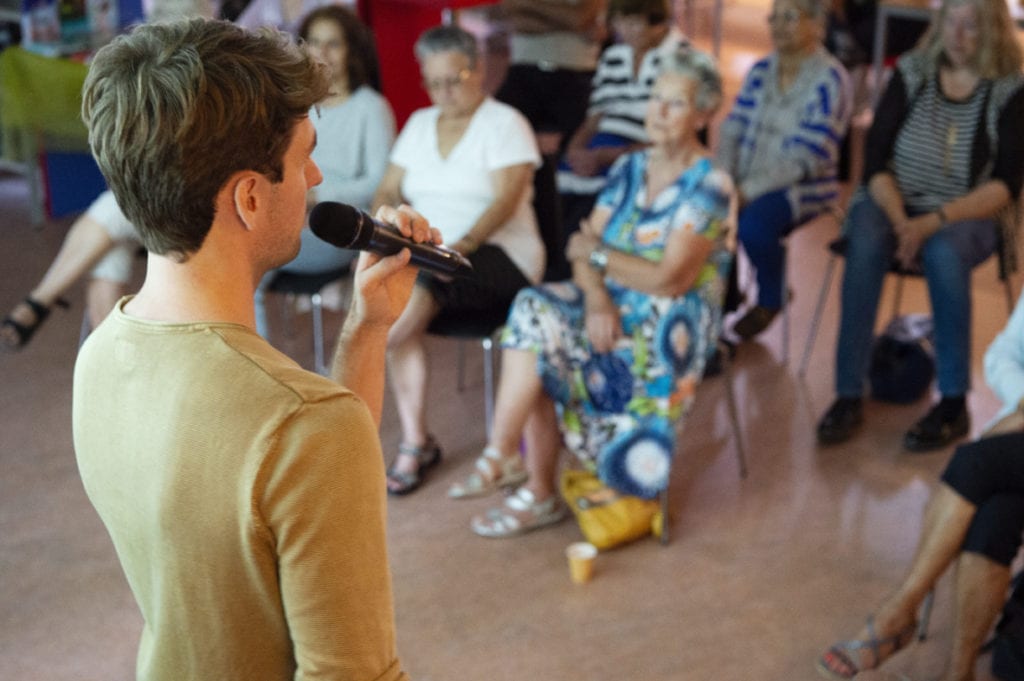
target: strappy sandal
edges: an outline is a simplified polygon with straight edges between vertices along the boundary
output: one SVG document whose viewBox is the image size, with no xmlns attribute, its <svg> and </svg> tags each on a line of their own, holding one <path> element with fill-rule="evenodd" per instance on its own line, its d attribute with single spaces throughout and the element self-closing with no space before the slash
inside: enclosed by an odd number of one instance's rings
<svg viewBox="0 0 1024 681">
<path fill-rule="evenodd" d="M 534 493 L 522 486 L 506 499 L 502 506 L 488 511 L 482 516 L 474 517 L 471 524 L 472 530 L 478 535 L 490 538 L 505 538 L 517 536 L 533 530 L 560 522 L 567 516 L 567 509 L 560 501 L 557 494 L 553 494 L 541 502 L 537 502 Z"/>
<path fill-rule="evenodd" d="M 10 315 L 6 316 L 0 323 L 0 348 L 9 351 L 19 350 L 26 345 L 50 314 L 51 308 L 27 296 L 20 304 L 29 308 L 34 316 L 34 320 L 29 323 L 18 322 Z M 66 309 L 69 305 L 65 299 L 56 299 L 55 304 Z"/>
<path fill-rule="evenodd" d="M 399 496 L 409 494 L 421 486 L 425 478 L 425 473 L 438 464 L 443 456 L 440 448 L 433 436 L 428 435 L 425 443 L 421 446 L 413 446 L 402 443 L 399 447 L 399 455 L 406 455 L 414 457 L 418 463 L 415 471 L 408 473 L 398 471 L 394 462 L 387 471 L 387 480 L 390 484 L 386 487 L 389 494 Z"/>
<path fill-rule="evenodd" d="M 522 484 L 529 476 L 519 455 L 505 456 L 495 448 L 486 446 L 482 453 L 475 461 L 475 470 L 463 482 L 453 484 L 448 491 L 448 497 L 455 499 L 461 499 L 482 496 L 504 487 L 512 487 Z"/>
<path fill-rule="evenodd" d="M 867 640 L 852 640 L 839 642 L 829 648 L 817 661 L 816 668 L 826 678 L 838 680 L 850 679 L 863 671 L 876 669 L 883 662 L 908 644 L 918 630 L 918 624 L 913 622 L 901 631 L 881 639 L 876 636 L 873 616 L 868 616 L 866 624 L 868 635 Z M 873 658 L 869 665 L 859 666 L 854 660 L 859 658 L 859 651 L 869 650 Z"/>
</svg>

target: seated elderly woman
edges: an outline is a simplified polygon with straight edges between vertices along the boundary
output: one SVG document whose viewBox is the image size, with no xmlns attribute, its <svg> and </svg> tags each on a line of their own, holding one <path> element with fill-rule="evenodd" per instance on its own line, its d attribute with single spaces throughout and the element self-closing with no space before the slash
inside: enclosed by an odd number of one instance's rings
<svg viewBox="0 0 1024 681">
<path fill-rule="evenodd" d="M 545 266 L 544 250 L 531 204 L 533 172 L 541 160 L 529 122 L 518 111 L 487 96 L 482 87 L 483 75 L 475 37 L 456 26 L 442 26 L 425 31 L 414 47 L 433 106 L 413 113 L 396 141 L 389 166 L 374 200 L 375 206 L 407 202 L 441 230 L 444 241 L 468 258 L 474 267 L 474 276 L 447 280 L 422 272 L 406 309 L 389 334 L 389 370 L 403 433 L 399 453 L 388 472 L 388 490 L 393 494 L 406 494 L 420 486 L 423 471 L 439 460 L 442 452 L 426 427 L 425 405 L 429 369 L 423 341 L 430 322 L 440 313 L 471 315 L 509 304 L 521 288 L 539 281 Z"/>
<path fill-rule="evenodd" d="M 851 203 L 844 231 L 848 244 L 841 297 L 842 310 L 836 354 L 835 383 L 837 398 L 817 426 L 818 442 L 829 445 L 847 440 L 862 422 L 862 393 L 869 362 L 872 337 L 883 280 L 895 259 L 903 267 L 923 271 L 930 296 L 934 322 L 934 342 L 940 400 L 904 437 L 904 447 L 915 452 L 942 447 L 967 434 L 969 425 L 965 396 L 969 387 L 971 323 L 970 271 L 997 250 L 1002 225 L 1011 253 L 1016 220 L 1000 225 L 1000 213 L 1019 197 L 1024 176 L 1024 79 L 1021 75 L 1022 53 L 1004 0 L 944 0 L 917 49 L 901 58 L 879 104 L 866 143 L 864 182 Z"/>
<path fill-rule="evenodd" d="M 376 53 L 370 31 L 350 10 L 338 5 L 328 5 L 312 11 L 302 20 L 297 35 L 317 59 L 328 66 L 331 80 L 330 95 L 309 115 L 317 132 L 317 145 L 311 156 L 323 174 L 323 182 L 308 193 L 307 202 L 310 208 L 319 201 L 336 201 L 367 210 L 388 166 L 388 154 L 395 136 L 395 121 L 390 105 L 376 89 L 379 79 Z M 316 274 L 341 268 L 354 261 L 357 252 L 337 248 L 319 239 L 307 228 L 302 231 L 300 252 L 292 262 L 266 275 L 255 295 L 257 332 L 267 337 L 268 327 L 264 301 L 265 290 L 277 273 Z"/>
<path fill-rule="evenodd" d="M 688 42 L 670 33 L 668 25 L 669 10 L 667 0 L 609 0 L 608 11 L 611 27 L 617 42 L 602 51 L 593 80 L 586 117 L 569 140 L 557 177 L 562 206 L 563 239 L 579 228 L 580 220 L 589 215 L 598 192 L 604 187 L 608 171 L 613 162 L 625 153 L 641 148 L 648 143 L 644 122 L 646 103 L 665 54 L 674 52 Z M 569 276 L 569 265 L 563 261 L 553 275 Z"/>
<path fill-rule="evenodd" d="M 949 566 L 956 562 L 953 636 L 950 648 L 950 660 L 942 681 L 966 681 L 974 678 L 975 661 L 1005 600 L 1010 581 L 1011 566 L 1020 548 L 1024 525 L 1024 381 L 1024 301 L 1019 302 L 1007 326 L 988 349 L 985 358 L 986 379 L 1004 405 L 983 439 L 958 447 L 928 505 L 917 550 L 904 580 L 871 617 L 856 639 L 835 644 L 818 660 L 818 669 L 830 679 L 850 679 L 863 670 L 876 668 L 913 638 L 918 608 Z"/>
<path fill-rule="evenodd" d="M 813 0 L 775 0 L 769 18 L 774 51 L 750 68 L 728 118 L 721 127 L 717 153 L 720 163 L 734 176 L 740 204 L 739 239 L 756 273 L 759 299 L 733 327 L 737 337 L 750 339 L 766 329 L 784 305 L 784 251 L 780 239 L 800 225 L 833 206 L 839 197 L 838 164 L 840 146 L 852 111 L 849 78 L 843 66 L 822 48 L 826 4 Z"/>
<path fill-rule="evenodd" d="M 732 182 L 728 175 L 715 167 L 696 135 L 711 117 L 721 99 L 721 83 L 712 59 L 698 52 L 686 51 L 666 57 L 664 70 L 654 84 L 644 123 L 653 146 L 617 161 L 590 217 L 570 241 L 567 254 L 573 265 L 573 280 L 523 290 L 515 300 L 503 337 L 503 363 L 493 435 L 467 479 L 449 489 L 452 498 L 475 496 L 528 479 L 503 505 L 473 519 L 472 530 L 486 537 L 511 536 L 558 521 L 566 512 L 554 489 L 558 454 L 563 445 L 605 482 L 623 493 L 650 498 L 666 487 L 675 438 L 675 423 L 690 403 L 704 366 L 708 344 L 717 336 L 724 277 L 731 264 Z M 518 448 L 524 434 L 527 447 L 524 467 Z"/>
</svg>

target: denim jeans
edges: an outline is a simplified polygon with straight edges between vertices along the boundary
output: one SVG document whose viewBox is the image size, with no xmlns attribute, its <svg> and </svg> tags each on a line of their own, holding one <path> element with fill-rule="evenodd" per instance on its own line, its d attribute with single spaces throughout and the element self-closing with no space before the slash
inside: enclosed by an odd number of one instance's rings
<svg viewBox="0 0 1024 681">
<path fill-rule="evenodd" d="M 766 308 L 779 309 L 783 304 L 783 287 L 785 256 L 780 240 L 794 228 L 792 213 L 785 190 L 778 190 L 761 196 L 747 204 L 739 213 L 738 224 L 739 239 L 756 273 L 758 289 L 758 304 Z"/>
<path fill-rule="evenodd" d="M 945 396 L 963 396 L 969 388 L 971 301 L 970 282 L 971 270 L 994 253 L 998 242 L 998 226 L 994 219 L 955 221 L 928 238 L 920 249 L 919 262 L 926 279 L 932 307 L 937 380 L 940 393 Z M 884 278 L 893 261 L 897 240 L 891 224 L 881 209 L 862 188 L 851 203 L 844 230 L 848 243 L 841 296 L 841 316 L 836 355 L 836 392 L 841 397 L 861 397 L 868 367 L 878 306 Z"/>
</svg>

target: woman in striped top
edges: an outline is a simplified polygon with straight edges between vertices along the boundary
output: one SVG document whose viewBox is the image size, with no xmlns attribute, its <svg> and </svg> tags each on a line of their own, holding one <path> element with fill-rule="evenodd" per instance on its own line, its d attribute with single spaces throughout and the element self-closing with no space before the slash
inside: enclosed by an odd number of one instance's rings
<svg viewBox="0 0 1024 681">
<path fill-rule="evenodd" d="M 735 325 L 733 331 L 743 339 L 753 338 L 767 327 L 782 308 L 784 254 L 780 239 L 796 227 L 829 208 L 838 198 L 837 166 L 840 146 L 850 117 L 851 101 L 849 78 L 843 66 L 823 48 L 826 4 L 813 0 L 775 0 L 769 19 L 774 51 L 750 68 L 730 114 L 721 127 L 718 151 L 719 163 L 734 176 L 740 197 L 739 239 L 757 275 L 758 301 Z"/>
<path fill-rule="evenodd" d="M 827 445 L 848 439 L 862 422 L 862 393 L 883 279 L 893 261 L 925 274 L 932 303 L 938 384 L 942 399 L 904 437 L 904 447 L 916 452 L 942 447 L 967 434 L 970 425 L 964 398 L 969 387 L 971 269 L 992 255 L 999 246 L 1001 219 L 1019 199 L 1024 173 L 1024 79 L 1020 73 L 1024 59 L 1004 0 L 944 0 L 920 46 L 900 60 L 878 107 L 866 145 L 864 183 L 852 201 L 844 230 L 848 243 L 836 361 L 837 399 L 818 425 L 818 441 Z"/>
</svg>

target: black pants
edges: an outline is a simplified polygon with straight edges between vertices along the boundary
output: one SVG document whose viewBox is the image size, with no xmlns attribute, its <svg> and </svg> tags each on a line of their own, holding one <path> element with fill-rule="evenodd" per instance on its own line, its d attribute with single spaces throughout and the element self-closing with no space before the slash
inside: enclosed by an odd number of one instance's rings
<svg viewBox="0 0 1024 681">
<path fill-rule="evenodd" d="M 968 530 L 962 550 L 978 553 L 1009 567 L 1020 548 L 1024 531 L 1024 433 L 1014 433 L 981 439 L 958 447 L 942 476 L 942 481 L 978 508 Z"/>
</svg>

